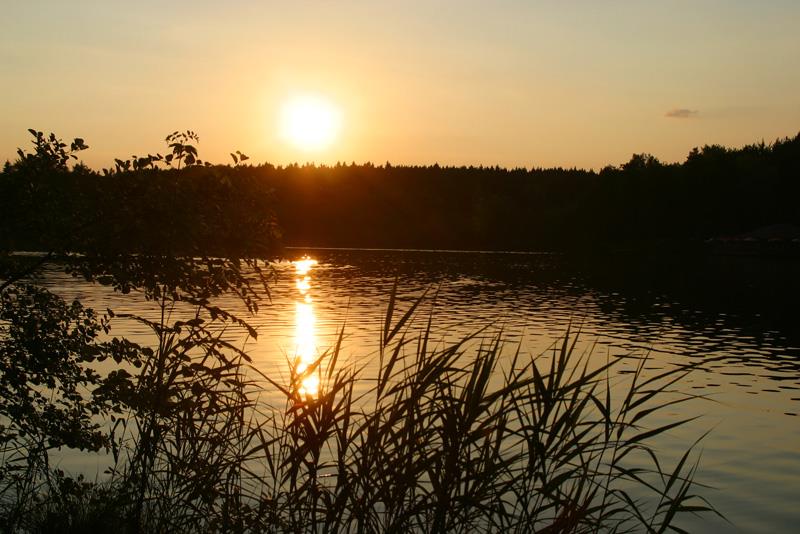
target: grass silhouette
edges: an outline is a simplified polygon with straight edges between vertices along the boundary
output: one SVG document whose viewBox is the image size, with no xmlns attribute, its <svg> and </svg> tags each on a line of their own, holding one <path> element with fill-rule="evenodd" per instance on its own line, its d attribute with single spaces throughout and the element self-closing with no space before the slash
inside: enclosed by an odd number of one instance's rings
<svg viewBox="0 0 800 534">
<path fill-rule="evenodd" d="M 344 326 L 335 345 L 301 373 L 292 372 L 285 384 L 254 369 L 244 354 L 198 317 L 167 325 L 169 303 L 164 299 L 163 322 L 149 322 L 159 347 L 131 383 L 137 385 L 125 403 L 128 412 L 114 420 L 129 430 L 115 440 L 117 462 L 109 480 L 93 484 L 56 473 L 40 495 L 21 504 L 28 513 L 16 514 L 18 531 L 80 532 L 102 527 L 117 532 L 426 532 L 511 531 L 516 532 L 681 531 L 674 521 L 681 513 L 714 511 L 695 491 L 697 463 L 691 446 L 673 467 L 661 464 L 651 443 L 655 437 L 687 422 L 681 419 L 650 428 L 646 421 L 656 411 L 692 400 L 693 396 L 676 394 L 672 387 L 693 368 L 677 367 L 654 376 L 644 376 L 646 357 L 639 360 L 633 373 L 615 375 L 618 359 L 590 367 L 588 355 L 576 353 L 577 334 L 568 333 L 548 354 L 527 357 L 517 349 L 508 355 L 501 334 L 488 341 L 478 333 L 454 343 L 434 343 L 431 334 L 435 306 L 422 327 L 415 321 L 426 294 L 399 313 L 395 288 L 390 295 L 380 341 L 377 371 L 368 375 L 365 367 L 343 366 Z M 323 376 L 316 396 L 301 393 L 303 379 L 312 372 Z M 281 394 L 286 406 L 264 403 L 265 389 Z M 626 384 L 613 383 L 623 376 Z"/>
</svg>

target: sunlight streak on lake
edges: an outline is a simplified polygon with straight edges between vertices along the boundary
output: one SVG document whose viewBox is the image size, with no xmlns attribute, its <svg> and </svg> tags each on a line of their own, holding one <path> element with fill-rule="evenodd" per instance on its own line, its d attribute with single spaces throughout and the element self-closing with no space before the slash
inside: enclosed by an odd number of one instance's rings
<svg viewBox="0 0 800 534">
<path fill-rule="evenodd" d="M 294 264 L 296 272 L 298 276 L 303 276 L 307 275 L 312 268 L 318 263 L 317 260 L 311 258 L 307 256 L 303 258 L 292 262 Z"/>
<path fill-rule="evenodd" d="M 295 308 L 295 341 L 296 353 L 294 361 L 294 373 L 299 379 L 297 392 L 301 398 L 318 396 L 320 383 L 319 370 L 312 365 L 317 361 L 316 322 L 310 291 L 311 287 L 311 280 L 308 274 L 317 261 L 306 257 L 293 262 L 297 277 L 294 283 L 299 293 Z"/>
</svg>

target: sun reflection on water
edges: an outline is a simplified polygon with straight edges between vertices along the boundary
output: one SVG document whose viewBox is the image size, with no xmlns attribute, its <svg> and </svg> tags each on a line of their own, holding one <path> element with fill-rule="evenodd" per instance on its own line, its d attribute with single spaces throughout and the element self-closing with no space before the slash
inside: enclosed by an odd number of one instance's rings
<svg viewBox="0 0 800 534">
<path fill-rule="evenodd" d="M 317 263 L 317 261 L 307 256 L 293 262 L 297 276 L 295 282 L 299 298 L 295 305 L 296 311 L 295 341 L 296 351 L 294 362 L 294 373 L 299 378 L 297 392 L 301 398 L 318 396 L 320 381 L 319 369 L 314 367 L 317 357 L 317 351 L 315 329 L 315 317 L 311 295 L 311 280 L 308 274 Z"/>
<path fill-rule="evenodd" d="M 305 276 L 314 266 L 318 264 L 317 260 L 306 256 L 301 259 L 293 262 L 296 272 L 298 276 Z"/>
</svg>

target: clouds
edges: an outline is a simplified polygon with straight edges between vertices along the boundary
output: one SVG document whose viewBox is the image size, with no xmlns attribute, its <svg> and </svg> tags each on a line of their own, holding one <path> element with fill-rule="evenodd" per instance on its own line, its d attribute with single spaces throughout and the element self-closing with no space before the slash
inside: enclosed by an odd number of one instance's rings
<svg viewBox="0 0 800 534">
<path fill-rule="evenodd" d="M 683 119 L 697 118 L 699 111 L 697 110 L 693 110 L 685 108 L 678 108 L 667 111 L 664 116 L 668 118 Z"/>
</svg>

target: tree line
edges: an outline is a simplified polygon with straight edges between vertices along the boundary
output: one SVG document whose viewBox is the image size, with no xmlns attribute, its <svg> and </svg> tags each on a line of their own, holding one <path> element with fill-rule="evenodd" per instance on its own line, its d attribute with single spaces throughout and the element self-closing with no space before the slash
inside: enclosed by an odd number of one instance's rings
<svg viewBox="0 0 800 534">
<path fill-rule="evenodd" d="M 5 220 L 1 246 L 5 248 L 51 250 L 54 240 L 69 241 L 62 233 L 80 227 L 89 248 L 133 247 L 167 253 L 258 254 L 274 247 L 281 233 L 283 244 L 305 246 L 525 250 L 561 250 L 699 243 L 709 238 L 736 235 L 768 224 L 800 224 L 796 200 L 800 193 L 800 134 L 768 144 L 763 142 L 736 149 L 711 144 L 692 150 L 683 163 L 664 164 L 651 154 L 634 154 L 628 162 L 596 171 L 558 168 L 510 169 L 495 167 L 402 166 L 365 164 L 299 165 L 243 164 L 242 153 L 232 154 L 234 165 L 212 165 L 199 159 L 192 138 L 168 139 L 170 153 L 115 161 L 115 168 L 96 172 L 80 164 L 69 167 L 70 150 L 44 167 L 29 165 L 23 153 L 16 162 L 6 164 L 0 179 L 0 204 Z M 52 141 L 37 136 L 37 151 Z M 70 149 L 82 149 L 84 140 Z"/>
</svg>

